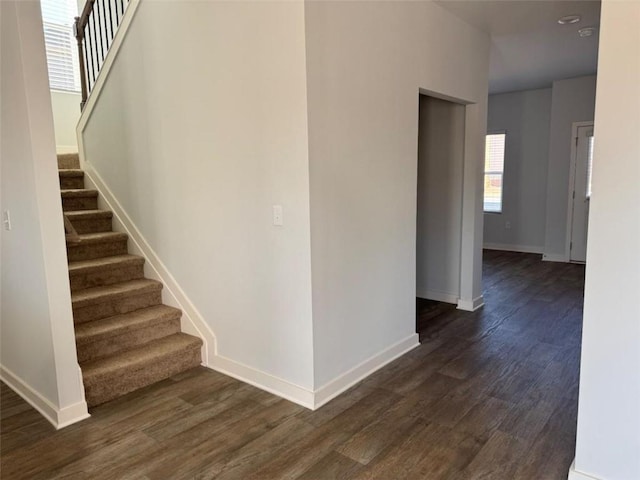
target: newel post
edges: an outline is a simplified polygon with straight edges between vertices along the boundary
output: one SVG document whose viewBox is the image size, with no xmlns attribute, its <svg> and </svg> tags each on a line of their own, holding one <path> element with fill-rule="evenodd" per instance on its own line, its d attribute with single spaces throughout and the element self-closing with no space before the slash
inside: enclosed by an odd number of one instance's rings
<svg viewBox="0 0 640 480">
<path fill-rule="evenodd" d="M 86 80 L 86 71 L 83 40 L 84 42 L 84 28 L 80 24 L 80 17 L 75 17 L 74 28 L 74 35 L 77 41 L 78 51 L 79 69 L 81 84 L 81 110 L 83 109 L 88 96 Z"/>
</svg>

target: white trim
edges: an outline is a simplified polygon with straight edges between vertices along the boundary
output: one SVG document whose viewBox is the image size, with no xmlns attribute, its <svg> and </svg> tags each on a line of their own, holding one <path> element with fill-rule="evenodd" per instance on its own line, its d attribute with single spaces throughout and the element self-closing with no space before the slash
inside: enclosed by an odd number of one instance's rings
<svg viewBox="0 0 640 480">
<path fill-rule="evenodd" d="M 73 96 L 81 97 L 81 92 L 80 90 L 76 91 L 70 90 L 62 90 L 58 89 L 50 88 L 50 93 L 60 94 L 75 95 Z"/>
<path fill-rule="evenodd" d="M 407 352 L 419 346 L 419 337 L 416 333 L 409 336 L 357 365 L 316 390 L 311 390 L 220 355 L 216 355 L 208 367 L 212 369 L 269 392 L 312 410 L 317 409 L 373 373 Z"/>
<path fill-rule="evenodd" d="M 203 339 L 202 356 L 204 366 L 213 366 L 216 349 L 216 339 L 213 332 L 202 316 L 156 253 L 146 240 L 100 176 L 90 163 L 85 162 L 85 180 L 89 182 L 88 188 L 92 187 L 99 191 L 99 207 L 113 211 L 113 230 L 129 234 L 129 248 L 132 253 L 140 255 L 146 259 L 144 271 L 146 277 L 158 280 L 163 283 L 162 297 L 163 303 L 182 309 L 181 326 L 182 331 Z"/>
<path fill-rule="evenodd" d="M 453 304 L 457 304 L 459 299 L 459 295 L 447 292 L 438 291 L 432 290 L 418 290 L 416 293 L 416 297 L 441 302 Z"/>
<path fill-rule="evenodd" d="M 15 374 L 5 367 L 0 365 L 0 379 L 8 386 L 48 420 L 57 430 L 90 417 L 86 402 L 82 401 L 66 407 L 58 408 L 46 398 L 31 387 Z"/>
<path fill-rule="evenodd" d="M 66 407 L 61 408 L 58 412 L 58 422 L 56 426 L 57 429 L 61 429 L 78 422 L 87 419 L 91 416 L 88 412 L 88 407 L 86 401 L 82 401 Z"/>
<path fill-rule="evenodd" d="M 522 245 L 510 244 L 488 243 L 484 243 L 483 249 L 504 251 L 526 253 L 543 254 L 543 247 L 541 246 Z"/>
<path fill-rule="evenodd" d="M 99 191 L 99 207 L 111 210 L 113 214 L 113 230 L 129 234 L 129 250 L 145 258 L 145 276 L 158 280 L 164 284 L 162 294 L 164 303 L 182 309 L 181 330 L 199 337 L 203 340 L 202 358 L 204 366 L 274 394 L 310 409 L 316 409 L 356 383 L 401 355 L 419 345 L 418 335 L 414 334 L 372 357 L 343 374 L 316 391 L 310 390 L 270 374 L 217 354 L 216 337 L 201 315 L 156 253 L 148 243 L 93 166 L 86 162 L 84 166 L 87 188 L 93 188 Z"/>
<path fill-rule="evenodd" d="M 565 239 L 565 262 L 569 262 L 571 258 L 571 251 L 570 246 L 572 239 L 572 230 L 573 216 L 574 200 L 573 195 L 575 184 L 575 177 L 577 165 L 577 149 L 578 129 L 586 127 L 594 127 L 594 122 L 592 121 L 572 122 L 571 146 L 570 163 L 568 190 L 567 221 Z"/>
<path fill-rule="evenodd" d="M 594 477 L 589 475 L 582 472 L 580 472 L 575 469 L 575 458 L 570 467 L 568 475 L 568 480 L 603 480 L 596 477 Z"/>
<path fill-rule="evenodd" d="M 220 355 L 215 355 L 208 367 L 211 369 L 227 375 L 288 400 L 310 409 L 314 409 L 314 392 L 310 390 L 270 374 L 238 362 Z"/>
<path fill-rule="evenodd" d="M 130 0 L 127 8 L 124 13 L 111 45 L 108 50 L 105 58 L 91 92 L 81 113 L 76 129 L 78 141 L 78 149 L 80 160 L 80 165 L 84 170 L 84 147 L 82 134 L 91 115 L 106 80 L 117 55 L 124 40 L 131 23 L 138 8 L 141 0 Z"/>
<path fill-rule="evenodd" d="M 314 391 L 314 404 L 313 408 L 317 409 L 365 378 L 407 352 L 419 346 L 419 335 L 414 333 L 384 350 L 376 354 L 317 389 Z"/>
<path fill-rule="evenodd" d="M 56 153 L 59 154 L 70 154 L 77 153 L 78 151 L 78 146 L 76 145 L 57 145 L 56 148 Z"/>
<path fill-rule="evenodd" d="M 549 254 L 543 253 L 542 259 L 543 261 L 567 263 L 569 261 L 565 254 Z"/>
<path fill-rule="evenodd" d="M 459 299 L 457 303 L 457 309 L 467 311 L 471 311 L 471 312 L 475 311 L 484 306 L 484 300 L 482 295 L 471 300 L 465 299 Z"/>
</svg>

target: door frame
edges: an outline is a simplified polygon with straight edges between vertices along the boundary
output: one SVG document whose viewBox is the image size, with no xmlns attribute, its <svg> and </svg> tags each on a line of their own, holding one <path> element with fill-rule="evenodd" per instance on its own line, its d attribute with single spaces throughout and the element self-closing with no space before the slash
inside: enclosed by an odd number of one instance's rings
<svg viewBox="0 0 640 480">
<path fill-rule="evenodd" d="M 463 169 L 462 174 L 462 232 L 460 258 L 460 268 L 459 297 L 457 303 L 457 309 L 468 311 L 474 311 L 484 306 L 482 283 L 482 248 L 483 222 L 482 193 L 484 177 L 484 157 L 486 130 L 486 103 L 448 95 L 432 90 L 420 87 L 417 93 L 459 104 L 465 106 Z M 417 148 L 415 155 L 414 183 L 417 187 Z M 417 244 L 414 242 L 413 249 L 414 266 L 417 266 Z M 419 115 L 416 107 L 415 125 L 416 139 L 416 149 Z M 414 270 L 414 284 L 416 281 L 416 270 Z M 417 231 L 415 231 L 414 240 L 417 239 Z M 417 219 L 417 209 L 415 213 Z M 415 193 L 417 198 L 417 189 Z"/>
<path fill-rule="evenodd" d="M 573 196 L 575 181 L 577 158 L 578 129 L 584 127 L 594 127 L 594 121 L 581 121 L 572 123 L 571 146 L 571 151 L 569 177 L 568 188 L 567 213 L 565 252 L 565 261 L 570 263 L 571 251 L 570 246 L 572 239 L 573 207 Z"/>
</svg>

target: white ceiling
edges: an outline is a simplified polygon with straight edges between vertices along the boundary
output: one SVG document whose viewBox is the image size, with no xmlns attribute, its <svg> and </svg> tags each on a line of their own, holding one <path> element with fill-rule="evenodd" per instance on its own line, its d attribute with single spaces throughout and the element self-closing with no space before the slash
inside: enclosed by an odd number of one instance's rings
<svg viewBox="0 0 640 480">
<path fill-rule="evenodd" d="M 490 94 L 547 87 L 555 80 L 596 73 L 597 68 L 598 29 L 594 36 L 582 38 L 577 33 L 578 29 L 590 26 L 599 27 L 600 0 L 551 1 L 547 0 L 439 0 L 438 4 L 463 20 L 490 34 L 492 38 L 489 84 Z M 583 18 L 579 23 L 571 25 L 561 25 L 557 23 L 559 17 L 577 13 Z"/>
</svg>

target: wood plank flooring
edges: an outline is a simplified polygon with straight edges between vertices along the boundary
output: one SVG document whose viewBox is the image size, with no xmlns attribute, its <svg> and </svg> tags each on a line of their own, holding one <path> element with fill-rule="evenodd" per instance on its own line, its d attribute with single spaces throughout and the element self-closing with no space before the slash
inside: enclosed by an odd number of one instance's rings
<svg viewBox="0 0 640 480">
<path fill-rule="evenodd" d="M 1 479 L 225 479 L 339 479 L 564 480 L 574 454 L 584 267 L 577 265 L 541 262 L 539 255 L 486 251 L 484 263 L 485 307 L 473 313 L 459 311 L 451 306 L 423 300 L 417 300 L 417 323 L 422 345 L 384 368 L 317 411 L 313 412 L 207 369 L 198 368 L 91 410 L 91 419 L 56 432 L 42 417 L 3 384 L 1 390 Z"/>
</svg>

